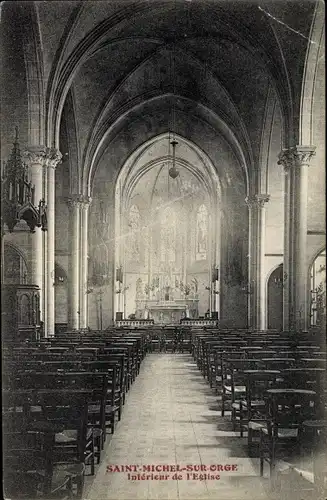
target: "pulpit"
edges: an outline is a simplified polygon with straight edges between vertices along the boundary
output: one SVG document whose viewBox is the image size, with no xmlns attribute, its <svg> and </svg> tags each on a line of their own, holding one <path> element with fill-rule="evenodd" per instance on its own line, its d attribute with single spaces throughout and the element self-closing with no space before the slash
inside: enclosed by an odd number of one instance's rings
<svg viewBox="0 0 327 500">
<path fill-rule="evenodd" d="M 39 339 L 41 330 L 40 319 L 40 288 L 36 285 L 15 284 L 11 285 L 2 285 L 1 289 L 2 301 L 2 316 L 1 323 L 2 329 L 2 337 L 4 341 L 23 341 L 29 339 Z"/>
</svg>

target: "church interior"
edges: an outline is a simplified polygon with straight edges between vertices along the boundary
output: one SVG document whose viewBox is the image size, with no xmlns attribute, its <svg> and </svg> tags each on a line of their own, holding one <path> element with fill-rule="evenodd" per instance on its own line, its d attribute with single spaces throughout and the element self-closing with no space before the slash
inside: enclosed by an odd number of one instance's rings
<svg viewBox="0 0 327 500">
<path fill-rule="evenodd" d="M 8 499 L 157 500 L 215 499 L 230 500 L 327 499 L 326 343 L 325 96 L 324 2 L 320 0 L 93 0 L 31 1 L 1 1 L 1 267 L 3 496 Z"/>
</svg>

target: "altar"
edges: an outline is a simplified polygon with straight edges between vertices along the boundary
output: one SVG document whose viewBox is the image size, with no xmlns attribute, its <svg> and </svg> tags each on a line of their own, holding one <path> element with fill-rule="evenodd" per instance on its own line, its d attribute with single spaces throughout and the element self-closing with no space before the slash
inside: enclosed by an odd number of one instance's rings
<svg viewBox="0 0 327 500">
<path fill-rule="evenodd" d="M 181 319 L 192 318 L 198 318 L 198 299 L 190 299 L 184 298 L 182 299 L 169 300 L 161 301 L 148 299 L 138 303 L 137 306 L 136 317 L 153 320 L 155 324 L 165 325 L 170 324 L 180 324 Z"/>
</svg>

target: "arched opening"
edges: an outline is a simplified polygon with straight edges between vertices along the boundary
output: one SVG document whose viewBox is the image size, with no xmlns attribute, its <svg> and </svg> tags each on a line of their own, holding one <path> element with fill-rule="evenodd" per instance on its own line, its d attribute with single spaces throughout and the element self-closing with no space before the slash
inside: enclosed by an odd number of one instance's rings
<svg viewBox="0 0 327 500">
<path fill-rule="evenodd" d="M 219 228 L 220 224 L 220 187 L 217 174 L 207 157 L 201 156 L 197 147 L 177 135 L 176 162 L 178 177 L 170 177 L 171 159 L 169 148 L 169 134 L 163 134 L 156 141 L 141 147 L 139 152 L 133 154 L 135 160 L 126 162 L 117 179 L 115 197 L 115 264 L 116 273 L 115 292 L 115 314 L 125 318 L 152 319 L 157 323 L 164 324 L 179 322 L 182 318 L 190 315 L 195 318 L 205 315 L 208 309 L 218 311 L 219 305 L 211 303 L 210 292 L 212 268 L 219 264 L 220 254 Z M 208 216 L 215 212 L 217 216 L 214 221 Z"/>
<path fill-rule="evenodd" d="M 326 249 L 324 249 L 315 258 L 310 269 L 310 326 L 317 326 L 317 327 L 325 325 L 326 317 Z"/>
<path fill-rule="evenodd" d="M 272 329 L 282 331 L 283 327 L 283 293 L 284 281 L 283 264 L 281 264 L 272 271 L 269 277 L 267 285 L 267 323 L 268 329 Z"/>
</svg>

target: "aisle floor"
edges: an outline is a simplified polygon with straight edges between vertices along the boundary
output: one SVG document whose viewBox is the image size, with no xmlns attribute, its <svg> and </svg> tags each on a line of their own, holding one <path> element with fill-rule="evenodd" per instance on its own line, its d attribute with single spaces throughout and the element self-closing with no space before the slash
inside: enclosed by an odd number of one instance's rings
<svg viewBox="0 0 327 500">
<path fill-rule="evenodd" d="M 103 453 L 102 460 L 95 477 L 86 494 L 86 500 L 109 500 L 160 499 L 201 500 L 218 498 L 222 500 L 267 500 L 268 496 L 258 475 L 259 467 L 258 458 L 247 458 L 246 439 L 240 439 L 237 434 L 231 431 L 228 417 L 221 419 L 217 404 L 217 398 L 201 375 L 190 354 L 174 354 L 154 353 L 147 355 L 141 366 L 140 373 L 128 394 L 122 417 L 110 442 Z M 186 465 L 207 467 L 201 473 L 221 478 L 216 479 L 200 476 L 201 472 L 174 471 L 172 467 L 186 468 Z M 110 466 L 116 465 L 120 468 L 127 465 L 135 466 L 136 472 L 109 472 Z M 165 465 L 172 466 L 170 471 L 165 472 L 147 471 L 147 466 Z M 233 471 L 217 471 L 219 465 L 238 467 Z M 132 478 L 138 474 L 137 480 Z"/>
</svg>

